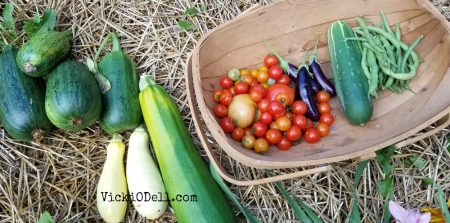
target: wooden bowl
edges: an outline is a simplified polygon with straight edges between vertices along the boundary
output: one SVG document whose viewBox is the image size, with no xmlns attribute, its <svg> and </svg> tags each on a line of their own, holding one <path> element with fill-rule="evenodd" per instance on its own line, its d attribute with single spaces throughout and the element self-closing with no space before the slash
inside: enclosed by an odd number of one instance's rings
<svg viewBox="0 0 450 223">
<path fill-rule="evenodd" d="M 377 1 L 355 0 L 286 0 L 264 7 L 258 8 L 212 30 L 199 41 L 192 55 L 192 70 L 194 90 L 201 115 L 213 137 L 226 153 L 238 161 L 246 165 L 259 168 L 282 168 L 315 165 L 368 156 L 380 149 L 408 138 L 443 117 L 445 122 L 438 128 L 444 128 L 447 124 L 450 111 L 450 25 L 427 0 L 381 0 Z M 213 111 L 215 103 L 212 99 L 212 91 L 220 89 L 218 79 L 232 68 L 256 68 L 262 65 L 263 58 L 269 52 L 262 41 L 265 36 L 282 56 L 293 64 L 297 64 L 307 48 L 313 47 L 317 32 L 321 33 L 318 51 L 318 57 L 326 74 L 331 78 L 327 41 L 327 31 L 333 21 L 344 20 L 352 26 L 357 25 L 355 17 L 360 16 L 380 24 L 379 12 L 383 10 L 390 24 L 399 23 L 402 31 L 402 40 L 410 45 L 418 35 L 424 34 L 424 38 L 415 49 L 419 56 L 424 61 L 420 66 L 417 74 L 410 84 L 415 93 L 407 92 L 400 94 L 382 92 L 379 98 L 374 101 L 374 113 L 372 119 L 364 127 L 350 125 L 343 115 L 337 98 L 331 99 L 332 113 L 336 117 L 330 134 L 315 144 L 300 142 L 287 151 L 280 151 L 273 146 L 264 156 L 244 148 L 221 130 Z"/>
</svg>

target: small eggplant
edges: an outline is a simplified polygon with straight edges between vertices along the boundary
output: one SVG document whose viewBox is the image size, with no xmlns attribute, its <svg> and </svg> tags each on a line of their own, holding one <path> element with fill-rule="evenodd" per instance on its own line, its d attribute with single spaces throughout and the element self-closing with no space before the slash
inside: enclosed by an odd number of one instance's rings
<svg viewBox="0 0 450 223">
<path fill-rule="evenodd" d="M 317 47 L 320 35 L 320 32 L 317 36 L 316 43 L 314 50 L 312 54 L 309 59 L 309 70 L 312 74 L 315 79 L 320 85 L 320 87 L 326 91 L 331 95 L 329 96 L 334 96 L 336 95 L 336 91 L 334 85 L 327 79 L 322 70 L 317 60 Z"/>
<path fill-rule="evenodd" d="M 311 85 L 312 89 L 315 94 L 324 89 L 322 87 L 320 84 L 317 80 L 312 73 L 310 73 L 310 77 Z"/>
<path fill-rule="evenodd" d="M 296 100 L 301 99 L 307 106 L 308 107 L 307 112 L 307 117 L 314 121 L 315 121 L 319 120 L 320 116 L 318 110 L 316 102 L 314 95 L 315 95 L 312 89 L 311 82 L 311 77 L 310 77 L 308 69 L 306 65 L 302 65 L 299 69 L 297 76 L 295 87 L 295 96 Z"/>
</svg>

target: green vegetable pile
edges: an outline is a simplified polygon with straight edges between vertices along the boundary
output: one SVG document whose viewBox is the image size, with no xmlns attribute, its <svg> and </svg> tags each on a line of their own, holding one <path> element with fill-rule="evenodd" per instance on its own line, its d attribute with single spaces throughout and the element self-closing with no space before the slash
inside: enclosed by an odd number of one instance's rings
<svg viewBox="0 0 450 223">
<path fill-rule="evenodd" d="M 356 40 L 362 53 L 362 57 L 361 64 L 364 74 L 368 81 L 369 87 L 369 95 L 377 97 L 377 90 L 389 90 L 396 93 L 402 93 L 404 89 L 412 91 L 409 85 L 410 80 L 415 76 L 420 63 L 418 55 L 413 50 L 424 36 L 420 36 L 409 46 L 402 41 L 399 24 L 395 24 L 395 31 L 392 31 L 390 26 L 383 12 L 380 12 L 381 22 L 381 27 L 374 23 L 368 26 L 363 19 L 358 17 L 359 27 L 352 28 L 356 38 L 347 38 L 347 40 Z"/>
</svg>

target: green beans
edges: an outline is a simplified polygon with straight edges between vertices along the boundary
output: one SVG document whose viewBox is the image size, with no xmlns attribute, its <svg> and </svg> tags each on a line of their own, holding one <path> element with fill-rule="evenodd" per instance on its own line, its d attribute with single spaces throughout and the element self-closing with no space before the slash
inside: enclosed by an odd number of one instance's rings
<svg viewBox="0 0 450 223">
<path fill-rule="evenodd" d="M 357 41 L 361 49 L 362 55 L 361 65 L 369 85 L 369 95 L 377 97 L 377 91 L 387 89 L 393 92 L 400 93 L 405 89 L 413 92 L 409 85 L 410 80 L 416 75 L 420 62 L 418 55 L 414 52 L 414 48 L 419 44 L 424 35 L 419 36 L 410 46 L 401 41 L 401 32 L 399 24 L 395 24 L 395 31 L 392 30 L 383 12 L 380 12 L 381 22 L 380 26 L 374 22 L 370 23 L 365 21 L 361 18 L 357 17 L 358 27 L 353 28 L 356 37 L 346 39 L 349 41 Z"/>
</svg>

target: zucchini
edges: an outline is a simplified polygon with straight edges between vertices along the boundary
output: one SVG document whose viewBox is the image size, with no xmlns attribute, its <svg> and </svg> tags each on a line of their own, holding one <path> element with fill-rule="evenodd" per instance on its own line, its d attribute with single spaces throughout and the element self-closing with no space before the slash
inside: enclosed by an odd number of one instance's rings
<svg viewBox="0 0 450 223">
<path fill-rule="evenodd" d="M 50 74 L 47 84 L 47 86 L 45 105 L 46 114 L 52 123 L 59 128 L 70 131 L 77 131 L 87 127 L 95 123 L 101 112 L 101 97 L 97 82 L 93 74 L 89 71 L 85 65 L 73 60 L 68 60 L 58 65 Z"/>
<path fill-rule="evenodd" d="M 73 38 L 71 30 L 61 32 L 53 31 L 39 32 L 36 34 L 26 43 L 19 49 L 16 60 L 19 67 L 25 74 L 34 77 L 42 77 L 50 73 L 55 66 L 67 56 L 70 50 L 70 40 Z"/>
<path fill-rule="evenodd" d="M 142 115 L 139 102 L 139 81 L 135 65 L 128 55 L 123 52 L 120 46 L 119 41 L 116 35 L 113 32 L 111 35 L 113 46 L 112 52 L 105 55 L 100 62 L 98 67 L 100 73 L 108 79 L 111 85 L 111 89 L 102 95 L 103 110 L 100 119 L 100 124 L 103 130 L 109 133 L 115 133 L 133 129 L 140 125 L 142 122 Z"/>
<path fill-rule="evenodd" d="M 371 119 L 373 111 L 373 107 L 372 100 L 369 94 L 369 87 L 362 70 L 361 63 L 361 53 L 356 41 L 346 39 L 355 37 L 353 32 L 346 22 L 342 21 L 337 21 L 333 22 L 328 32 L 328 43 L 330 60 L 335 86 L 341 107 L 347 119 L 351 124 L 358 125 L 363 125 Z"/>
<path fill-rule="evenodd" d="M 218 186 L 212 177 L 208 167 L 204 163 L 197 150 L 178 110 L 175 103 L 164 89 L 148 76 L 142 76 L 140 82 L 140 93 L 139 98 L 144 118 L 160 168 L 165 187 L 171 201 L 171 205 L 179 223 L 186 223 L 190 222 L 203 223 L 212 222 L 219 223 L 228 223 L 235 222 L 234 214 L 223 192 Z M 183 196 L 197 195 L 197 202 L 183 202 L 173 201 L 178 195 Z"/>
<path fill-rule="evenodd" d="M 45 98 L 45 86 L 41 81 L 30 77 L 21 72 L 15 61 L 17 50 L 13 45 L 4 46 L 3 52 L 0 56 L 0 118 L 7 133 L 17 140 L 33 140 L 40 141 L 46 133 L 52 129 L 52 124 L 45 114 L 45 108 L 44 104 Z"/>
</svg>

